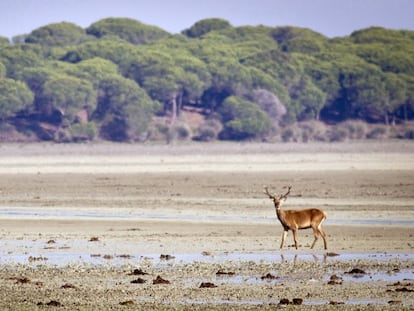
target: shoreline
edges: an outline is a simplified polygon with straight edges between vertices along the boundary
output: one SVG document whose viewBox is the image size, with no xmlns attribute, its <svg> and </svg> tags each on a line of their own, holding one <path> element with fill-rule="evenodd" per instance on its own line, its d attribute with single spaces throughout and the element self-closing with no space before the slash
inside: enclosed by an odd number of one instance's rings
<svg viewBox="0 0 414 311">
<path fill-rule="evenodd" d="M 145 146 L 109 144 L 96 146 L 82 145 L 1 146 L 0 154 L 0 310 L 43 310 L 52 304 L 63 310 L 114 310 L 135 309 L 234 310 L 288 308 L 335 310 L 409 309 L 414 306 L 414 228 L 411 224 L 414 220 L 414 143 L 386 144 L 292 145 L 259 145 L 241 146 L 233 144 L 207 146 L 155 146 L 145 151 Z M 310 250 L 314 238 L 312 230 L 301 230 L 298 234 L 299 250 L 294 250 L 292 232 L 288 234 L 284 249 L 279 249 L 283 229 L 276 217 L 273 203 L 263 195 L 263 185 L 268 185 L 278 194 L 288 185 L 293 185 L 292 192 L 283 208 L 296 209 L 315 207 L 328 211 L 328 218 L 323 227 L 328 235 L 328 250 L 324 250 L 321 240 Z M 283 305 L 296 299 L 300 306 Z M 353 275 L 354 268 L 364 271 Z M 162 279 L 169 282 L 157 284 Z"/>
</svg>

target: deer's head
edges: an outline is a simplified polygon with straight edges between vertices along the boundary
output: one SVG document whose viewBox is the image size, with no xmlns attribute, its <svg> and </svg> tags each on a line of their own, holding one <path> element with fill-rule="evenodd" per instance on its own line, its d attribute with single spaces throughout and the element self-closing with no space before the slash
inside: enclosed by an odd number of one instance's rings
<svg viewBox="0 0 414 311">
<path fill-rule="evenodd" d="M 284 202 L 289 194 L 292 187 L 293 186 L 288 186 L 288 191 L 284 194 L 282 194 L 278 196 L 270 193 L 267 186 L 266 185 L 264 192 L 269 198 L 273 200 L 274 204 L 276 209 L 279 209 L 281 206 L 282 202 Z"/>
</svg>

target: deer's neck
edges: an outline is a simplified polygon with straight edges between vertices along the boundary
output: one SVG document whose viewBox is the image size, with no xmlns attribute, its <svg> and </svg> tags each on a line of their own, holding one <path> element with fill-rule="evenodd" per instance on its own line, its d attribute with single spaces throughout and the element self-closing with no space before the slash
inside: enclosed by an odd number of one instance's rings
<svg viewBox="0 0 414 311">
<path fill-rule="evenodd" d="M 283 210 L 282 210 L 280 206 L 275 208 L 276 210 L 276 214 L 280 222 L 284 225 L 285 223 L 285 214 Z"/>
</svg>

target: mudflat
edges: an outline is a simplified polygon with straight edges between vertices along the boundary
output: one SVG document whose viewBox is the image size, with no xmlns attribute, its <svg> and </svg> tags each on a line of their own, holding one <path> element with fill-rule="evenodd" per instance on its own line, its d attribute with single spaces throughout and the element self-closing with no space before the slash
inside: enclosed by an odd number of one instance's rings
<svg viewBox="0 0 414 311">
<path fill-rule="evenodd" d="M 0 153 L 0 310 L 42 310 L 51 306 L 64 310 L 170 309 L 272 309 L 276 307 L 319 309 L 412 309 L 414 301 L 414 143 L 405 141 L 359 142 L 335 144 L 191 144 L 166 146 L 121 144 L 69 145 L 38 144 L 20 145 L 1 145 Z M 310 250 L 313 239 L 312 229 L 299 231 L 299 249 L 295 250 L 290 232 L 283 250 L 279 249 L 283 229 L 276 217 L 273 203 L 262 191 L 266 184 L 273 193 L 282 194 L 290 184 L 293 189 L 284 205 L 284 209 L 321 208 L 329 214 L 323 228 L 328 235 L 328 250 L 324 250 L 322 239 L 318 240 L 314 249 Z"/>
</svg>

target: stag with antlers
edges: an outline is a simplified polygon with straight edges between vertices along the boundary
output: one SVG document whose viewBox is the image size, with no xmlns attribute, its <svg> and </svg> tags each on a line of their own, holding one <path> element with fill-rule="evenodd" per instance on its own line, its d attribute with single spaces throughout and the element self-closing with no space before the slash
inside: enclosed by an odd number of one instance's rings
<svg viewBox="0 0 414 311">
<path fill-rule="evenodd" d="M 327 213 L 321 210 L 315 208 L 300 210 L 282 210 L 281 208 L 282 202 L 286 201 L 288 195 L 290 194 L 291 186 L 289 186 L 287 192 L 279 196 L 269 193 L 267 186 L 264 192 L 269 198 L 273 200 L 276 210 L 276 214 L 284 229 L 280 247 L 282 250 L 284 242 L 289 230 L 292 230 L 296 250 L 298 249 L 297 238 L 297 230 L 312 228 L 314 232 L 314 240 L 311 247 L 312 250 L 320 235 L 322 236 L 324 243 L 324 248 L 327 249 L 327 242 L 326 235 L 322 228 L 322 222 L 327 218 Z"/>
</svg>

